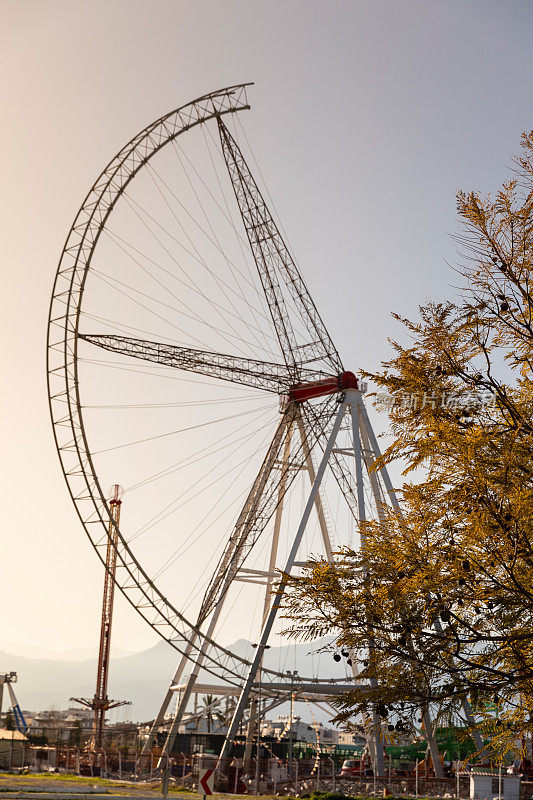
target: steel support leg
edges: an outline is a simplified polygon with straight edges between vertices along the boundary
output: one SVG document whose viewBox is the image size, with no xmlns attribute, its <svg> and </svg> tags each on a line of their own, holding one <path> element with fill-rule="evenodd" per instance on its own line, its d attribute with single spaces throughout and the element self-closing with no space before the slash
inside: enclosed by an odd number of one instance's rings
<svg viewBox="0 0 533 800">
<path fill-rule="evenodd" d="M 276 509 L 270 555 L 263 610 L 262 627 L 265 624 L 270 606 L 270 596 L 274 578 L 273 577 L 276 564 L 280 531 L 284 505 L 284 500 L 290 456 L 292 437 L 292 424 L 288 424 L 286 432 L 282 458 L 281 471 L 281 478 L 278 493 L 278 503 Z"/>
<path fill-rule="evenodd" d="M 355 463 L 358 516 L 360 524 L 360 546 L 364 551 L 365 541 L 365 534 L 363 524 L 366 520 L 366 514 L 363 477 L 363 463 L 361 439 L 361 431 L 363 420 L 361 412 L 363 406 L 360 391 L 350 390 L 347 394 L 347 399 L 350 404 L 352 427 L 353 444 Z M 373 763 L 374 774 L 378 777 L 385 777 L 385 765 L 383 744 L 377 733 L 367 737 L 369 748 Z M 374 708 L 372 714 L 372 722 L 375 729 L 379 728 L 379 718 Z"/>
<path fill-rule="evenodd" d="M 198 654 L 177 708 L 158 763 L 158 769 L 167 755 L 170 755 L 178 730 L 188 703 L 192 694 L 199 673 L 202 666 L 216 625 L 224 604 L 225 596 L 225 591 L 218 602 L 211 617 L 207 631 L 200 646 Z"/>
<path fill-rule="evenodd" d="M 369 419 L 368 414 L 362 402 L 360 402 L 360 409 L 361 419 L 369 438 L 373 450 L 377 458 L 379 458 L 381 454 L 380 449 Z M 380 475 L 383 480 L 386 490 L 392 505 L 396 512 L 401 516 L 401 512 L 394 488 L 393 488 L 387 468 L 384 464 L 380 469 Z"/>
<path fill-rule="evenodd" d="M 441 763 L 438 748 L 436 742 L 432 723 L 428 711 L 424 709 L 423 714 L 423 721 L 432 761 L 435 775 L 436 778 L 443 778 L 444 774 L 443 767 Z"/>
<path fill-rule="evenodd" d="M 169 688 L 164 698 L 158 713 L 154 721 L 142 750 L 141 755 L 147 755 L 151 749 L 157 733 L 163 722 L 164 717 L 173 698 L 175 698 L 175 693 Z M 188 644 L 181 658 L 170 685 L 176 684 L 180 680 L 186 665 L 189 661 L 195 639 L 193 638 Z"/>
<path fill-rule="evenodd" d="M 217 602 L 213 610 L 206 634 L 200 634 L 203 640 L 198 650 L 198 654 L 192 671 L 178 705 L 159 762 L 170 753 L 178 730 L 207 651 L 206 640 L 211 639 L 222 608 L 227 590 L 237 572 L 239 565 L 239 555 L 238 542 L 233 551 L 226 549 L 230 568 L 226 570 L 226 565 L 222 564 L 223 585 Z M 238 531 L 251 527 L 257 506 L 260 501 L 265 485 L 274 466 L 279 444 L 292 428 L 293 418 L 292 413 L 286 413 L 280 421 L 266 457 L 250 491 L 234 528 Z M 151 744 L 170 702 L 172 693 L 169 687 L 157 718 L 154 723 L 148 740 Z M 174 680 L 179 680 L 192 651 L 198 635 L 193 636 L 174 676 Z M 199 629 L 205 618 L 200 616 L 197 625 Z M 148 749 L 148 742 L 143 751 Z"/>
<path fill-rule="evenodd" d="M 258 704 L 255 698 L 251 700 L 250 710 L 250 714 L 247 726 L 246 733 L 245 747 L 243 761 L 243 770 L 244 774 L 249 773 L 251 766 L 252 754 L 255 726 L 260 724 L 258 712 Z"/>
<path fill-rule="evenodd" d="M 316 509 L 326 556 L 329 562 L 333 563 L 333 556 L 330 538 L 320 492 L 317 492 L 315 502 Z M 301 413 L 297 416 L 297 423 L 306 462 L 306 466 L 311 484 L 312 486 L 316 478 L 316 473 L 311 452 L 307 440 L 304 423 Z"/>
<path fill-rule="evenodd" d="M 232 742 L 235 736 L 254 681 L 279 608 L 285 587 L 283 579 L 273 599 L 271 608 L 262 632 L 258 646 L 240 695 L 230 727 L 220 754 L 217 766 L 224 768 L 229 754 Z M 311 512 L 315 504 L 315 499 L 337 436 L 347 405 L 344 400 L 338 410 L 328 442 L 319 466 L 314 484 L 312 488 L 285 567 L 284 572 L 290 573 L 297 555 Z"/>
</svg>

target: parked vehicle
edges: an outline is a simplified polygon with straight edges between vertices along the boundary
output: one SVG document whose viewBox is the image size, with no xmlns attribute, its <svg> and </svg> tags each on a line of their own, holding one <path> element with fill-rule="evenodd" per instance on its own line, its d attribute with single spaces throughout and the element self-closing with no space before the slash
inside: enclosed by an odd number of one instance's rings
<svg viewBox="0 0 533 800">
<path fill-rule="evenodd" d="M 344 761 L 341 770 L 341 777 L 363 777 L 372 776 L 372 769 L 370 763 L 364 758 L 357 759 L 349 759 Z"/>
</svg>

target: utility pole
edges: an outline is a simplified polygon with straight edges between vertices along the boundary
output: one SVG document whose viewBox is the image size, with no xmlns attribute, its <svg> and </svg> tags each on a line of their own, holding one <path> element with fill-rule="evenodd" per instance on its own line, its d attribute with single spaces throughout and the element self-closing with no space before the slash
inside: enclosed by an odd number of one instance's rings
<svg viewBox="0 0 533 800">
<path fill-rule="evenodd" d="M 257 796 L 258 791 L 260 772 L 261 738 L 261 718 L 262 720 L 261 707 L 261 677 L 262 657 L 264 654 L 264 650 L 269 649 L 271 646 L 267 644 L 260 644 L 254 643 L 251 647 L 256 648 L 260 647 L 262 652 L 260 667 L 257 674 L 258 682 L 258 696 L 256 717 L 257 735 L 256 765 L 254 785 L 254 792 Z M 253 703 L 250 709 L 250 723 L 253 724 Z M 250 752 L 251 750 L 251 739 L 253 728 L 250 728 Z M 247 741 L 245 745 L 249 745 Z"/>
<path fill-rule="evenodd" d="M 102 608 L 100 640 L 95 694 L 92 699 L 82 698 L 69 698 L 91 709 L 94 714 L 90 750 L 97 751 L 102 749 L 104 742 L 105 715 L 109 709 L 130 704 L 130 701 L 119 701 L 115 702 L 107 697 L 109 669 L 111 636 L 117 556 L 118 536 L 123 489 L 117 484 L 111 486 L 109 502 L 110 514 L 109 521 Z"/>
<path fill-rule="evenodd" d="M 291 679 L 290 713 L 289 726 L 289 771 L 292 776 L 293 743 L 293 731 L 292 727 L 293 723 L 293 713 L 294 691 L 294 681 L 298 674 L 298 670 L 287 670 L 287 675 L 289 675 Z"/>
</svg>

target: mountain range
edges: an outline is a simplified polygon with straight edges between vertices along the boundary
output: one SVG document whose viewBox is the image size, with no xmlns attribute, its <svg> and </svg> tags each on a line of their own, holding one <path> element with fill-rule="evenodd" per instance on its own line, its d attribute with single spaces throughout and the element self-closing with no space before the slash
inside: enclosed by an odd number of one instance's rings
<svg viewBox="0 0 533 800">
<path fill-rule="evenodd" d="M 67 651 L 63 653 L 51 653 L 26 645 L 18 644 L 9 648 L 5 644 L 0 653 L 0 672 L 17 671 L 18 679 L 15 689 L 19 703 L 23 709 L 38 711 L 54 708 L 63 709 L 70 706 L 69 697 L 93 697 L 96 674 L 96 654 L 87 659 L 85 650 Z M 122 654 L 114 651 L 110 666 L 109 695 L 117 700 L 132 700 L 132 705 L 127 715 L 130 719 L 139 721 L 153 718 L 168 687 L 170 679 L 175 669 L 179 654 L 167 642 L 161 641 L 152 647 L 137 653 Z M 308 644 L 292 644 L 271 648 L 265 652 L 264 667 L 284 671 L 297 669 L 300 675 L 307 677 L 342 678 L 346 673 L 344 664 L 334 662 L 330 654 L 315 655 L 317 650 L 327 642 L 323 640 Z M 250 643 L 240 639 L 227 648 L 239 655 L 250 653 Z M 215 683 L 213 676 L 200 674 L 199 680 L 208 683 Z M 4 693 L 4 711 L 6 707 L 6 697 Z"/>
</svg>

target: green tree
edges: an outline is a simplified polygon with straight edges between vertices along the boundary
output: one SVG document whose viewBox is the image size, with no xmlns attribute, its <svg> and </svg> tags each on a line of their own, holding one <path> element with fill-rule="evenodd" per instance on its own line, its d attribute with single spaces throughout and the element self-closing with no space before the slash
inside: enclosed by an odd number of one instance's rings
<svg viewBox="0 0 533 800">
<path fill-rule="evenodd" d="M 201 716 L 206 719 L 207 731 L 209 734 L 215 719 L 219 724 L 219 726 L 225 721 L 225 716 L 222 710 L 220 698 L 217 698 L 213 695 L 210 694 L 202 697 L 202 705 L 199 710 Z"/>
</svg>

